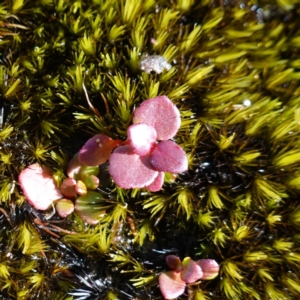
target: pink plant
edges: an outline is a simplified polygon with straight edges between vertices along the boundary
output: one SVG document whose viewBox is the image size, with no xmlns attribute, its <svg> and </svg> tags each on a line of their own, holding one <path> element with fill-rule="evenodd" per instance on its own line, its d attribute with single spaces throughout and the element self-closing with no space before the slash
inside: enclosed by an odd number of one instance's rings
<svg viewBox="0 0 300 300">
<path fill-rule="evenodd" d="M 23 170 L 19 175 L 19 182 L 27 201 L 35 208 L 39 210 L 47 210 L 51 205 L 55 203 L 56 210 L 59 216 L 64 218 L 71 214 L 75 209 L 78 215 L 86 222 L 90 224 L 97 224 L 105 212 L 104 205 L 99 205 L 102 200 L 102 196 L 100 193 L 90 191 L 96 189 L 99 184 L 98 174 L 99 170 L 99 166 L 84 166 L 78 163 L 77 155 L 70 163 L 70 168 L 68 173 L 71 177 L 64 179 L 59 188 L 55 183 L 52 172 L 49 168 L 35 164 L 31 165 Z M 95 205 L 101 208 L 95 211 Z"/>
<path fill-rule="evenodd" d="M 59 199 L 63 197 L 53 178 L 52 171 L 48 168 L 44 166 L 40 166 L 39 164 L 33 164 L 22 170 L 19 175 L 18 180 L 25 196 L 27 200 L 31 205 L 37 209 L 42 210 L 47 210 L 54 201 Z"/>
<path fill-rule="evenodd" d="M 81 149 L 78 155 L 78 160 L 80 164 L 90 166 L 96 166 L 100 165 L 104 163 L 108 160 L 111 153 L 113 149 L 119 145 L 121 141 L 119 140 L 114 140 L 107 136 L 102 134 L 98 134 L 89 139 Z"/>
<path fill-rule="evenodd" d="M 124 145 L 126 146 L 121 146 L 115 149 L 115 151 L 111 154 L 110 159 L 109 172 L 116 184 L 120 187 L 129 189 L 130 188 L 142 188 L 152 183 L 158 175 L 158 171 L 154 169 L 150 162 L 150 159 L 148 155 L 141 156 L 135 153 L 134 149 L 129 145 Z"/>
<path fill-rule="evenodd" d="M 176 134 L 181 124 L 180 113 L 178 109 L 167 96 L 159 96 L 145 101 L 134 111 L 133 120 L 133 124 L 141 124 L 139 123 L 147 124 L 153 127 L 157 133 L 157 140 L 167 140 L 173 138 Z"/>
<path fill-rule="evenodd" d="M 164 172 L 176 174 L 186 171 L 188 167 L 188 162 L 186 154 L 182 148 L 170 139 L 176 135 L 181 123 L 180 112 L 170 99 L 165 96 L 160 96 L 144 101 L 133 113 L 133 124 L 127 128 L 127 141 L 114 140 L 103 134 L 98 134 L 89 139 L 76 155 L 70 160 L 67 172 L 69 178 L 64 179 L 59 187 L 57 187 L 50 169 L 34 164 L 23 170 L 19 176 L 19 183 L 28 202 L 37 209 L 46 211 L 52 203 L 56 201 L 57 212 L 61 217 L 65 217 L 72 213 L 74 209 L 81 218 L 91 224 L 99 223 L 99 219 L 105 212 L 102 202 L 102 195 L 95 191 L 99 185 L 99 166 L 109 160 L 109 172 L 116 185 L 124 189 L 137 188 L 145 188 L 152 192 L 159 191 L 162 187 L 164 180 Z M 186 283 L 191 279 L 183 277 Z M 95 206 L 100 209 L 95 210 Z"/>
<path fill-rule="evenodd" d="M 134 111 L 133 118 L 133 125 L 129 126 L 127 130 L 128 137 L 126 142 L 119 146 L 119 141 L 114 141 L 104 135 L 99 135 L 95 136 L 88 141 L 79 152 L 78 161 L 81 164 L 97 165 L 104 162 L 109 158 L 109 172 L 116 185 L 124 189 L 137 188 L 145 188 L 151 191 L 159 191 L 163 184 L 164 172 L 176 174 L 186 171 L 188 168 L 188 162 L 187 157 L 183 149 L 173 141 L 169 140 L 175 136 L 180 126 L 180 112 L 170 99 L 165 96 L 160 96 L 146 100 Z M 109 153 L 115 148 L 112 154 Z M 101 149 L 105 149 L 104 154 Z M 101 143 L 101 147 L 97 144 Z"/>
<path fill-rule="evenodd" d="M 172 255 L 167 255 L 166 260 L 167 264 L 171 271 L 167 271 L 160 274 L 158 279 L 159 283 L 159 287 L 164 298 L 167 299 L 173 299 L 178 297 L 183 294 L 185 290 L 186 284 L 195 282 L 201 279 L 203 280 L 207 280 L 215 278 L 219 272 L 219 267 L 218 263 L 214 260 L 210 259 L 203 259 L 196 261 L 193 260 L 189 257 L 184 258 L 182 262 L 178 256 Z"/>
</svg>

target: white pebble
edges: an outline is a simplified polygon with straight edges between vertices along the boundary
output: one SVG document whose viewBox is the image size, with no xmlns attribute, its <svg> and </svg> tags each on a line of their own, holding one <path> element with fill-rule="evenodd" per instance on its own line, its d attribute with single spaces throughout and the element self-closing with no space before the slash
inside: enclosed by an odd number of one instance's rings
<svg viewBox="0 0 300 300">
<path fill-rule="evenodd" d="M 153 71 L 158 74 L 162 73 L 163 70 L 170 70 L 172 66 L 167 61 L 163 56 L 157 55 L 151 55 L 153 56 L 149 56 L 142 59 L 140 63 L 140 67 L 144 72 L 149 73 L 152 71 Z"/>
</svg>

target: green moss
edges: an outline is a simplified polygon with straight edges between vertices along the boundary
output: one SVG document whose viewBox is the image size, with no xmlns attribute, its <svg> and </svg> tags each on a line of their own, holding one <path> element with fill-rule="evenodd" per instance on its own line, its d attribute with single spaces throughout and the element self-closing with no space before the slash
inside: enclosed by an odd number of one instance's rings
<svg viewBox="0 0 300 300">
<path fill-rule="evenodd" d="M 0 189 L 1 213 L 0 246 L 1 250 L 0 273 L 0 294 L 3 299 L 127 299 L 131 298 L 162 299 L 156 283 L 157 275 L 166 269 L 164 257 L 168 253 L 195 258 L 213 258 L 221 264 L 220 277 L 188 287 L 189 299 L 298 299 L 300 294 L 299 249 L 300 208 L 299 199 L 300 182 L 299 131 L 300 110 L 299 65 L 299 1 L 291 0 L 238 2 L 234 1 L 183 1 L 95 0 L 91 1 L 49 0 L 32 1 L 6 0 L 0 6 L 0 104 L 5 113 L 0 124 Z M 17 184 L 17 176 L 24 167 L 34 162 L 44 163 L 54 169 L 56 182 L 63 180 L 68 162 L 92 134 L 103 133 L 115 138 L 124 139 L 135 107 L 147 98 L 166 94 L 181 109 L 182 125 L 175 140 L 187 151 L 190 169 L 176 178 L 167 174 L 163 191 L 151 194 L 142 190 L 126 191 L 115 187 L 108 177 L 106 166 L 100 169 L 100 187 L 105 199 L 106 214 L 97 226 L 90 227 L 74 214 L 65 220 L 36 211 L 27 204 Z M 140 72 L 139 61 L 145 53 L 163 55 L 172 65 L 171 69 L 160 74 Z"/>
</svg>

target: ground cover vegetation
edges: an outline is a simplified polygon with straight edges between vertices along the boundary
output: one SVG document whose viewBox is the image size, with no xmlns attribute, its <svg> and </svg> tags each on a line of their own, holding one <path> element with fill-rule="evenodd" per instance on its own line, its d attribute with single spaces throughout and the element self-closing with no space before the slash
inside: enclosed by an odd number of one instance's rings
<svg viewBox="0 0 300 300">
<path fill-rule="evenodd" d="M 183 261 L 186 256 L 192 260 L 213 259 L 220 265 L 219 276 L 213 279 L 184 284 L 184 293 L 178 298 L 199 300 L 248 299 L 298 299 L 300 292 L 300 233 L 300 170 L 300 86 L 300 5 L 298 0 L 203 1 L 183 0 L 75 0 L 3 0 L 0 5 L 0 273 L 1 299 L 163 299 L 158 284 L 159 275 L 169 271 L 165 256 L 174 255 Z M 166 172 L 162 189 L 155 193 L 142 189 L 123 189 L 115 185 L 108 174 L 108 164 L 100 166 L 98 192 L 102 196 L 87 204 L 102 214 L 97 225 L 89 225 L 74 212 L 65 219 L 50 211 L 38 211 L 27 202 L 17 181 L 22 170 L 35 163 L 49 167 L 58 186 L 67 176 L 67 167 L 74 154 L 94 135 L 103 134 L 115 140 L 126 140 L 128 127 L 132 124 L 133 112 L 143 101 L 161 95 L 166 95 L 180 111 L 181 125 L 173 140 L 187 153 L 189 169 L 175 177 Z M 144 66 L 142 71 L 140 61 L 148 55 L 160 55 L 166 69 Z"/>
</svg>

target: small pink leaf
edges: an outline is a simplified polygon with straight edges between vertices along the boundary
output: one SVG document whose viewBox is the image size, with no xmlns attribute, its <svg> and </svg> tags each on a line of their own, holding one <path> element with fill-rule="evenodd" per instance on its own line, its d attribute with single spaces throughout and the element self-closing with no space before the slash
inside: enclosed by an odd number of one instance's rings
<svg viewBox="0 0 300 300">
<path fill-rule="evenodd" d="M 152 126 L 145 124 L 141 123 L 139 124 L 134 124 L 128 127 L 127 132 L 129 142 L 132 147 L 137 154 L 142 156 L 143 155 L 147 155 L 151 149 L 154 144 L 156 140 L 157 135 L 155 130 Z"/>
<path fill-rule="evenodd" d="M 150 160 L 151 163 L 156 170 L 165 172 L 174 173 L 180 173 L 186 171 L 188 168 L 188 162 L 186 154 L 182 148 L 173 141 L 167 140 L 169 141 L 163 141 L 155 145 L 151 151 Z"/>
<path fill-rule="evenodd" d="M 79 172 L 81 168 L 83 165 L 79 163 L 78 158 L 78 153 L 73 156 L 73 157 L 69 162 L 67 171 L 68 177 L 72 178 L 76 180 L 80 179 L 79 178 Z"/>
<path fill-rule="evenodd" d="M 134 152 L 131 146 L 127 145 L 117 147 L 111 155 L 109 161 L 109 172 L 116 185 L 122 188 L 128 189 L 133 188 L 142 188 L 152 183 L 159 173 L 155 170 L 154 170 L 151 164 L 148 156 L 140 156 Z"/>
<path fill-rule="evenodd" d="M 218 277 L 220 267 L 219 266 L 219 265 L 215 260 L 211 259 L 201 259 L 196 262 L 201 268 L 203 272 L 203 276 L 201 279 L 205 280 L 209 280 L 214 279 L 217 275 Z"/>
<path fill-rule="evenodd" d="M 56 210 L 59 216 L 63 217 L 61 218 L 65 218 L 69 215 L 74 211 L 74 205 L 72 201 L 68 199 L 61 199 L 56 202 Z"/>
<path fill-rule="evenodd" d="M 146 189 L 151 192 L 156 192 L 160 190 L 161 190 L 162 187 L 164 182 L 164 172 L 159 172 L 157 176 L 151 184 L 147 186 L 145 186 Z"/>
<path fill-rule="evenodd" d="M 42 167 L 38 164 L 33 164 L 21 171 L 19 175 L 18 180 L 25 196 L 28 202 L 35 208 L 41 210 L 47 210 L 50 205 L 55 201 L 63 197 L 59 189 L 56 185 L 54 181 L 52 171 L 46 167 Z"/>
<path fill-rule="evenodd" d="M 102 134 L 98 134 L 89 139 L 81 149 L 79 152 L 78 156 L 78 160 L 80 164 L 83 164 L 89 166 L 96 166 L 100 165 L 104 163 L 108 160 L 111 153 L 113 149 L 119 145 L 121 141 L 117 140 L 114 140 L 107 136 Z"/>
<path fill-rule="evenodd" d="M 201 267 L 193 260 L 189 257 L 185 257 L 182 263 L 183 269 L 180 273 L 181 277 L 182 280 L 187 283 L 192 283 L 202 278 L 203 274 Z"/>
<path fill-rule="evenodd" d="M 62 194 L 66 197 L 72 198 L 73 197 L 76 195 L 76 189 L 75 191 L 76 182 L 77 181 L 72 178 L 68 178 L 64 179 L 60 186 L 60 190 Z"/>
<path fill-rule="evenodd" d="M 182 270 L 182 266 L 181 259 L 177 256 L 173 255 L 169 255 L 167 256 L 166 257 L 166 262 L 169 268 L 177 272 L 180 272 Z"/>
<path fill-rule="evenodd" d="M 158 279 L 159 283 L 159 287 L 164 299 L 173 299 L 178 297 L 183 294 L 186 286 L 186 283 L 182 281 L 180 277 L 180 273 L 178 273 L 174 271 L 167 271 L 169 272 L 164 272 L 160 274 Z"/>
<path fill-rule="evenodd" d="M 180 117 L 180 113 L 178 109 L 167 96 L 159 96 L 154 98 L 146 100 L 134 111 L 133 120 L 133 124 L 143 123 L 147 124 L 153 127 L 157 131 L 157 140 L 167 140 L 175 136 L 180 126 L 181 121 Z"/>
</svg>

